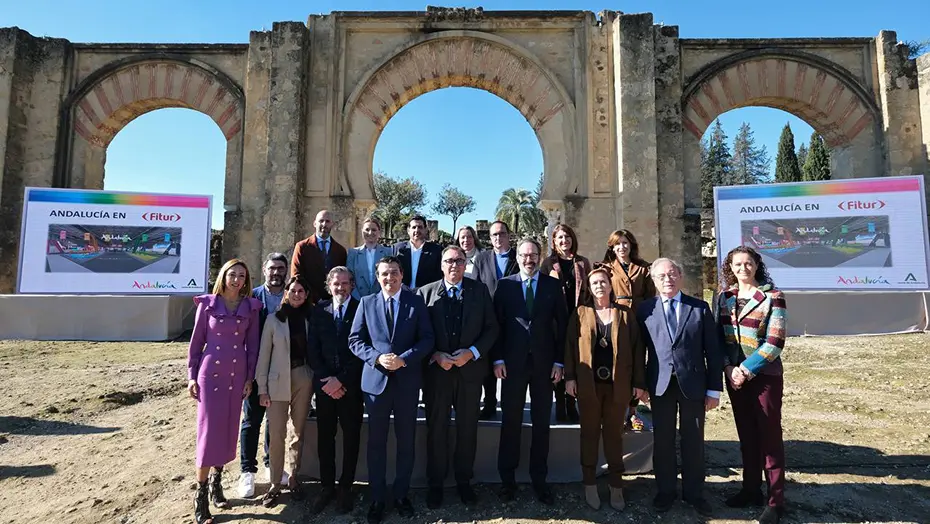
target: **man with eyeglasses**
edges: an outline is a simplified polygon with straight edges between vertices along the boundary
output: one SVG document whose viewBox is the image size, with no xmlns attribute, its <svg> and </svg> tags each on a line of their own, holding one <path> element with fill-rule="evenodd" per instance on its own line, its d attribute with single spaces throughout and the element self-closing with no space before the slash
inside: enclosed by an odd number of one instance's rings
<svg viewBox="0 0 930 524">
<path fill-rule="evenodd" d="M 565 347 L 565 335 L 568 314 L 561 284 L 557 279 L 539 273 L 541 246 L 534 240 L 527 239 L 520 242 L 517 248 L 517 258 L 521 273 L 499 280 L 493 301 L 501 331 L 492 353 L 495 376 L 502 380 L 501 396 L 502 416 L 498 461 L 498 468 L 502 483 L 499 495 L 503 502 L 513 501 L 517 491 L 515 473 L 519 464 L 524 406 L 528 387 L 531 399 L 530 410 L 532 429 L 529 472 L 537 499 L 548 506 L 554 503 L 554 497 L 547 483 L 550 421 L 554 384 L 561 380 Z"/>
<path fill-rule="evenodd" d="M 346 265 L 347 257 L 347 250 L 331 236 L 334 221 L 331 212 L 325 209 L 318 212 L 313 223 L 315 234 L 297 243 L 294 248 L 291 265 L 291 274 L 301 276 L 310 287 L 309 299 L 313 305 L 320 300 L 329 297 L 325 282 L 328 273 L 333 267 Z"/>
<path fill-rule="evenodd" d="M 490 225 L 489 232 L 492 249 L 483 251 L 477 254 L 474 262 L 478 280 L 486 285 L 493 299 L 499 280 L 515 274 L 519 272 L 517 261 L 516 251 L 511 244 L 509 227 L 504 221 L 495 221 Z M 496 417 L 497 401 L 497 384 L 498 380 L 490 370 L 483 384 L 484 392 L 484 406 L 480 414 L 480 420 L 492 420 Z"/>
<path fill-rule="evenodd" d="M 653 459 L 657 493 L 652 505 L 659 512 L 669 511 L 677 497 L 676 420 L 680 418 L 682 473 L 682 498 L 702 516 L 711 516 L 712 508 L 703 495 L 705 473 L 704 464 L 704 434 L 705 412 L 717 407 L 723 387 L 723 348 L 718 330 L 710 308 L 705 301 L 681 293 L 681 266 L 673 260 L 661 258 L 653 262 L 650 272 L 660 296 L 645 300 L 639 306 L 637 312 L 647 350 L 646 378 L 648 391 L 640 400 L 651 400 L 654 429 L 654 446 Z"/>
<path fill-rule="evenodd" d="M 442 505 L 444 481 L 447 475 L 449 458 L 448 437 L 452 408 L 455 410 L 455 446 L 453 452 L 453 467 L 458 493 L 464 505 L 476 504 L 477 497 L 470 484 L 477 448 L 477 431 L 482 383 L 490 368 L 490 353 L 499 332 L 490 294 L 486 286 L 465 276 L 466 254 L 460 247 L 452 245 L 442 251 L 442 265 L 443 279 L 419 288 L 416 293 L 423 298 L 429 312 L 435 338 L 435 344 L 425 374 L 424 392 L 427 408 L 427 472 L 429 487 L 426 503 L 430 509 L 438 509 Z"/>
<path fill-rule="evenodd" d="M 252 393 L 243 402 L 240 430 L 240 461 L 241 473 L 239 487 L 239 495 L 243 498 L 249 498 L 255 495 L 255 476 L 257 472 L 257 452 L 260 429 L 266 410 L 259 402 L 258 387 L 253 382 Z M 284 285 L 288 271 L 288 259 L 283 253 L 269 253 L 262 268 L 264 283 L 252 290 L 253 297 L 261 301 L 263 307 L 259 313 L 259 331 L 263 329 L 267 316 L 276 312 L 284 296 Z M 266 425 L 264 440 L 264 463 L 266 470 L 270 470 L 269 461 L 269 433 Z M 286 477 L 281 484 L 287 485 Z"/>
</svg>

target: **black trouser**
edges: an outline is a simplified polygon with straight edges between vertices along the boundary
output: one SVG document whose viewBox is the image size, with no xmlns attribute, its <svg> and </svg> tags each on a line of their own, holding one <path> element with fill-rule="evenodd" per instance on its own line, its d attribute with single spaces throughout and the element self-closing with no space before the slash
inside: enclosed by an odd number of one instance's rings
<svg viewBox="0 0 930 524">
<path fill-rule="evenodd" d="M 496 407 L 498 403 L 497 396 L 497 386 L 498 380 L 495 375 L 492 367 L 492 368 L 488 376 L 483 380 L 484 400 L 485 406 L 492 406 Z"/>
<path fill-rule="evenodd" d="M 260 428 L 265 415 L 266 408 L 260 405 L 257 383 L 253 382 L 251 394 L 243 401 L 242 416 L 240 427 L 240 467 L 242 472 L 257 473 L 257 452 Z M 264 434 L 264 464 L 266 468 L 270 468 L 269 444 L 269 434 L 267 424 Z"/>
<path fill-rule="evenodd" d="M 705 420 L 704 397 L 694 400 L 685 398 L 681 391 L 676 377 L 672 376 L 665 392 L 660 396 L 655 395 L 650 399 L 653 419 L 654 449 L 653 459 L 655 479 L 659 493 L 674 495 L 677 491 L 676 420 L 680 413 L 680 423 L 682 475 L 682 495 L 685 500 L 694 501 L 701 499 L 705 475 L 704 458 L 704 428 Z"/>
<path fill-rule="evenodd" d="M 501 397 L 502 419 L 498 460 L 498 470 L 503 483 L 515 483 L 515 471 L 519 464 L 523 417 L 527 388 L 530 393 L 530 409 L 532 428 L 529 473 L 534 484 L 545 483 L 548 469 L 550 419 L 553 395 L 553 384 L 551 378 L 551 365 L 534 367 L 532 356 L 528 356 L 525 367 L 518 372 L 516 366 L 507 366 L 507 378 L 502 380 Z"/>
<path fill-rule="evenodd" d="M 336 463 L 335 465 L 337 424 L 342 430 L 343 441 L 342 458 L 342 472 L 339 482 L 342 487 L 350 487 L 354 482 L 360 446 L 360 434 L 364 410 L 362 394 L 358 386 L 346 387 L 346 395 L 337 400 L 324 393 L 321 387 L 316 387 L 316 416 L 318 432 L 318 454 L 322 487 L 335 487 Z"/>
<path fill-rule="evenodd" d="M 427 408 L 427 474 L 430 487 L 442 487 L 448 474 L 449 452 L 449 428 L 453 406 L 455 410 L 455 444 L 453 458 L 456 483 L 460 485 L 468 485 L 473 476 L 473 470 L 477 447 L 477 430 L 482 383 L 478 381 L 466 381 L 458 367 L 446 371 L 436 364 L 430 364 L 426 374 L 427 386 L 424 391 Z"/>
</svg>

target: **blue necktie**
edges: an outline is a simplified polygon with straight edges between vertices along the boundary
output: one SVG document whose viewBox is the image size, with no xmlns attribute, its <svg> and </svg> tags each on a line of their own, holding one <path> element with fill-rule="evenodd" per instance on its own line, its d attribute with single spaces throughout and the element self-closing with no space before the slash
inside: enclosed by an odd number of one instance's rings
<svg viewBox="0 0 930 524">
<path fill-rule="evenodd" d="M 678 325 L 678 321 L 675 309 L 675 299 L 669 299 L 668 302 L 667 318 L 666 319 L 671 338 L 674 339 L 677 333 Z"/>
<path fill-rule="evenodd" d="M 392 341 L 394 332 L 394 314 L 393 310 L 394 304 L 394 298 L 392 297 L 388 299 L 386 311 L 386 320 L 388 325 L 389 331 L 389 336 Z"/>
</svg>

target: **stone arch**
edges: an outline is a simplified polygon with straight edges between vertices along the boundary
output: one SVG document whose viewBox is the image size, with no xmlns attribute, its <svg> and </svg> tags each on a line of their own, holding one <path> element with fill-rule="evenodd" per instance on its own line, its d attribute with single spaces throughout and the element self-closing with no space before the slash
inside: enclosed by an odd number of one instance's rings
<svg viewBox="0 0 930 524">
<path fill-rule="evenodd" d="M 335 194 L 355 197 L 358 206 L 370 206 L 374 200 L 372 173 L 374 151 L 378 138 L 391 117 L 407 103 L 417 97 L 435 90 L 448 87 L 473 87 L 493 93 L 508 102 L 523 115 L 534 130 L 540 143 L 544 161 L 544 199 L 553 198 L 561 199 L 575 170 L 575 111 L 572 99 L 553 73 L 528 51 L 499 36 L 474 31 L 454 30 L 434 33 L 399 48 L 365 75 L 347 99 L 343 113 L 342 169 L 336 184 Z"/>
<path fill-rule="evenodd" d="M 709 65 L 696 75 L 683 92 L 683 127 L 700 139 L 708 126 L 721 114 L 733 109 L 751 106 L 763 106 L 777 108 L 793 114 L 806 121 L 820 133 L 831 147 L 842 146 L 851 142 L 863 131 L 881 121 L 880 111 L 873 97 L 850 73 L 839 66 L 807 53 L 787 50 L 752 50 L 730 56 Z"/>
<path fill-rule="evenodd" d="M 119 131 L 136 118 L 146 113 L 162 108 L 187 108 L 203 113 L 215 122 L 227 140 L 227 156 L 225 182 L 225 204 L 227 211 L 238 206 L 240 189 L 244 100 L 243 89 L 223 73 L 203 62 L 187 57 L 156 53 L 151 53 L 112 62 L 91 74 L 68 96 L 63 107 L 63 136 L 70 141 L 63 149 L 65 157 L 59 164 L 56 183 L 63 187 L 102 189 L 107 146 Z"/>
<path fill-rule="evenodd" d="M 802 119 L 820 133 L 833 150 L 831 166 L 836 178 L 857 178 L 883 175 L 883 141 L 881 129 L 881 113 L 870 90 L 844 68 L 820 57 L 802 51 L 783 49 L 756 49 L 733 54 L 708 65 L 692 77 L 683 91 L 682 103 L 683 146 L 686 208 L 700 208 L 700 141 L 708 126 L 721 114 L 737 108 L 756 106 L 770 107 L 786 111 Z"/>
</svg>

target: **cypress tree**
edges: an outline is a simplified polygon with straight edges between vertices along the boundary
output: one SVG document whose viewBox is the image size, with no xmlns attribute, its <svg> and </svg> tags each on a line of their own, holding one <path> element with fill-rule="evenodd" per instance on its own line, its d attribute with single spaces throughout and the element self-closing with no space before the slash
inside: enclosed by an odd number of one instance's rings
<svg viewBox="0 0 930 524">
<path fill-rule="evenodd" d="M 727 137 L 719 120 L 717 120 L 711 133 L 706 141 L 702 141 L 702 162 L 701 201 L 704 208 L 713 208 L 713 190 L 715 186 L 726 185 L 730 183 L 729 169 L 731 156 L 727 143 Z"/>
<path fill-rule="evenodd" d="M 801 174 L 801 178 L 803 181 L 803 167 L 809 152 L 808 149 L 807 144 L 802 142 L 798 149 L 797 155 L 798 165 L 798 169 Z"/>
<path fill-rule="evenodd" d="M 805 181 L 831 180 L 830 163 L 830 153 L 821 136 L 815 132 L 811 135 L 810 149 L 804 164 L 803 175 Z"/>
<path fill-rule="evenodd" d="M 765 146 L 756 146 L 749 123 L 743 122 L 734 141 L 733 152 L 730 164 L 730 176 L 732 184 L 737 185 L 755 184 L 770 181 L 770 160 Z"/>
<path fill-rule="evenodd" d="M 796 182 L 801 181 L 802 175 L 797 156 L 795 152 L 794 137 L 789 124 L 785 124 L 780 137 L 776 159 L 775 182 Z"/>
</svg>

